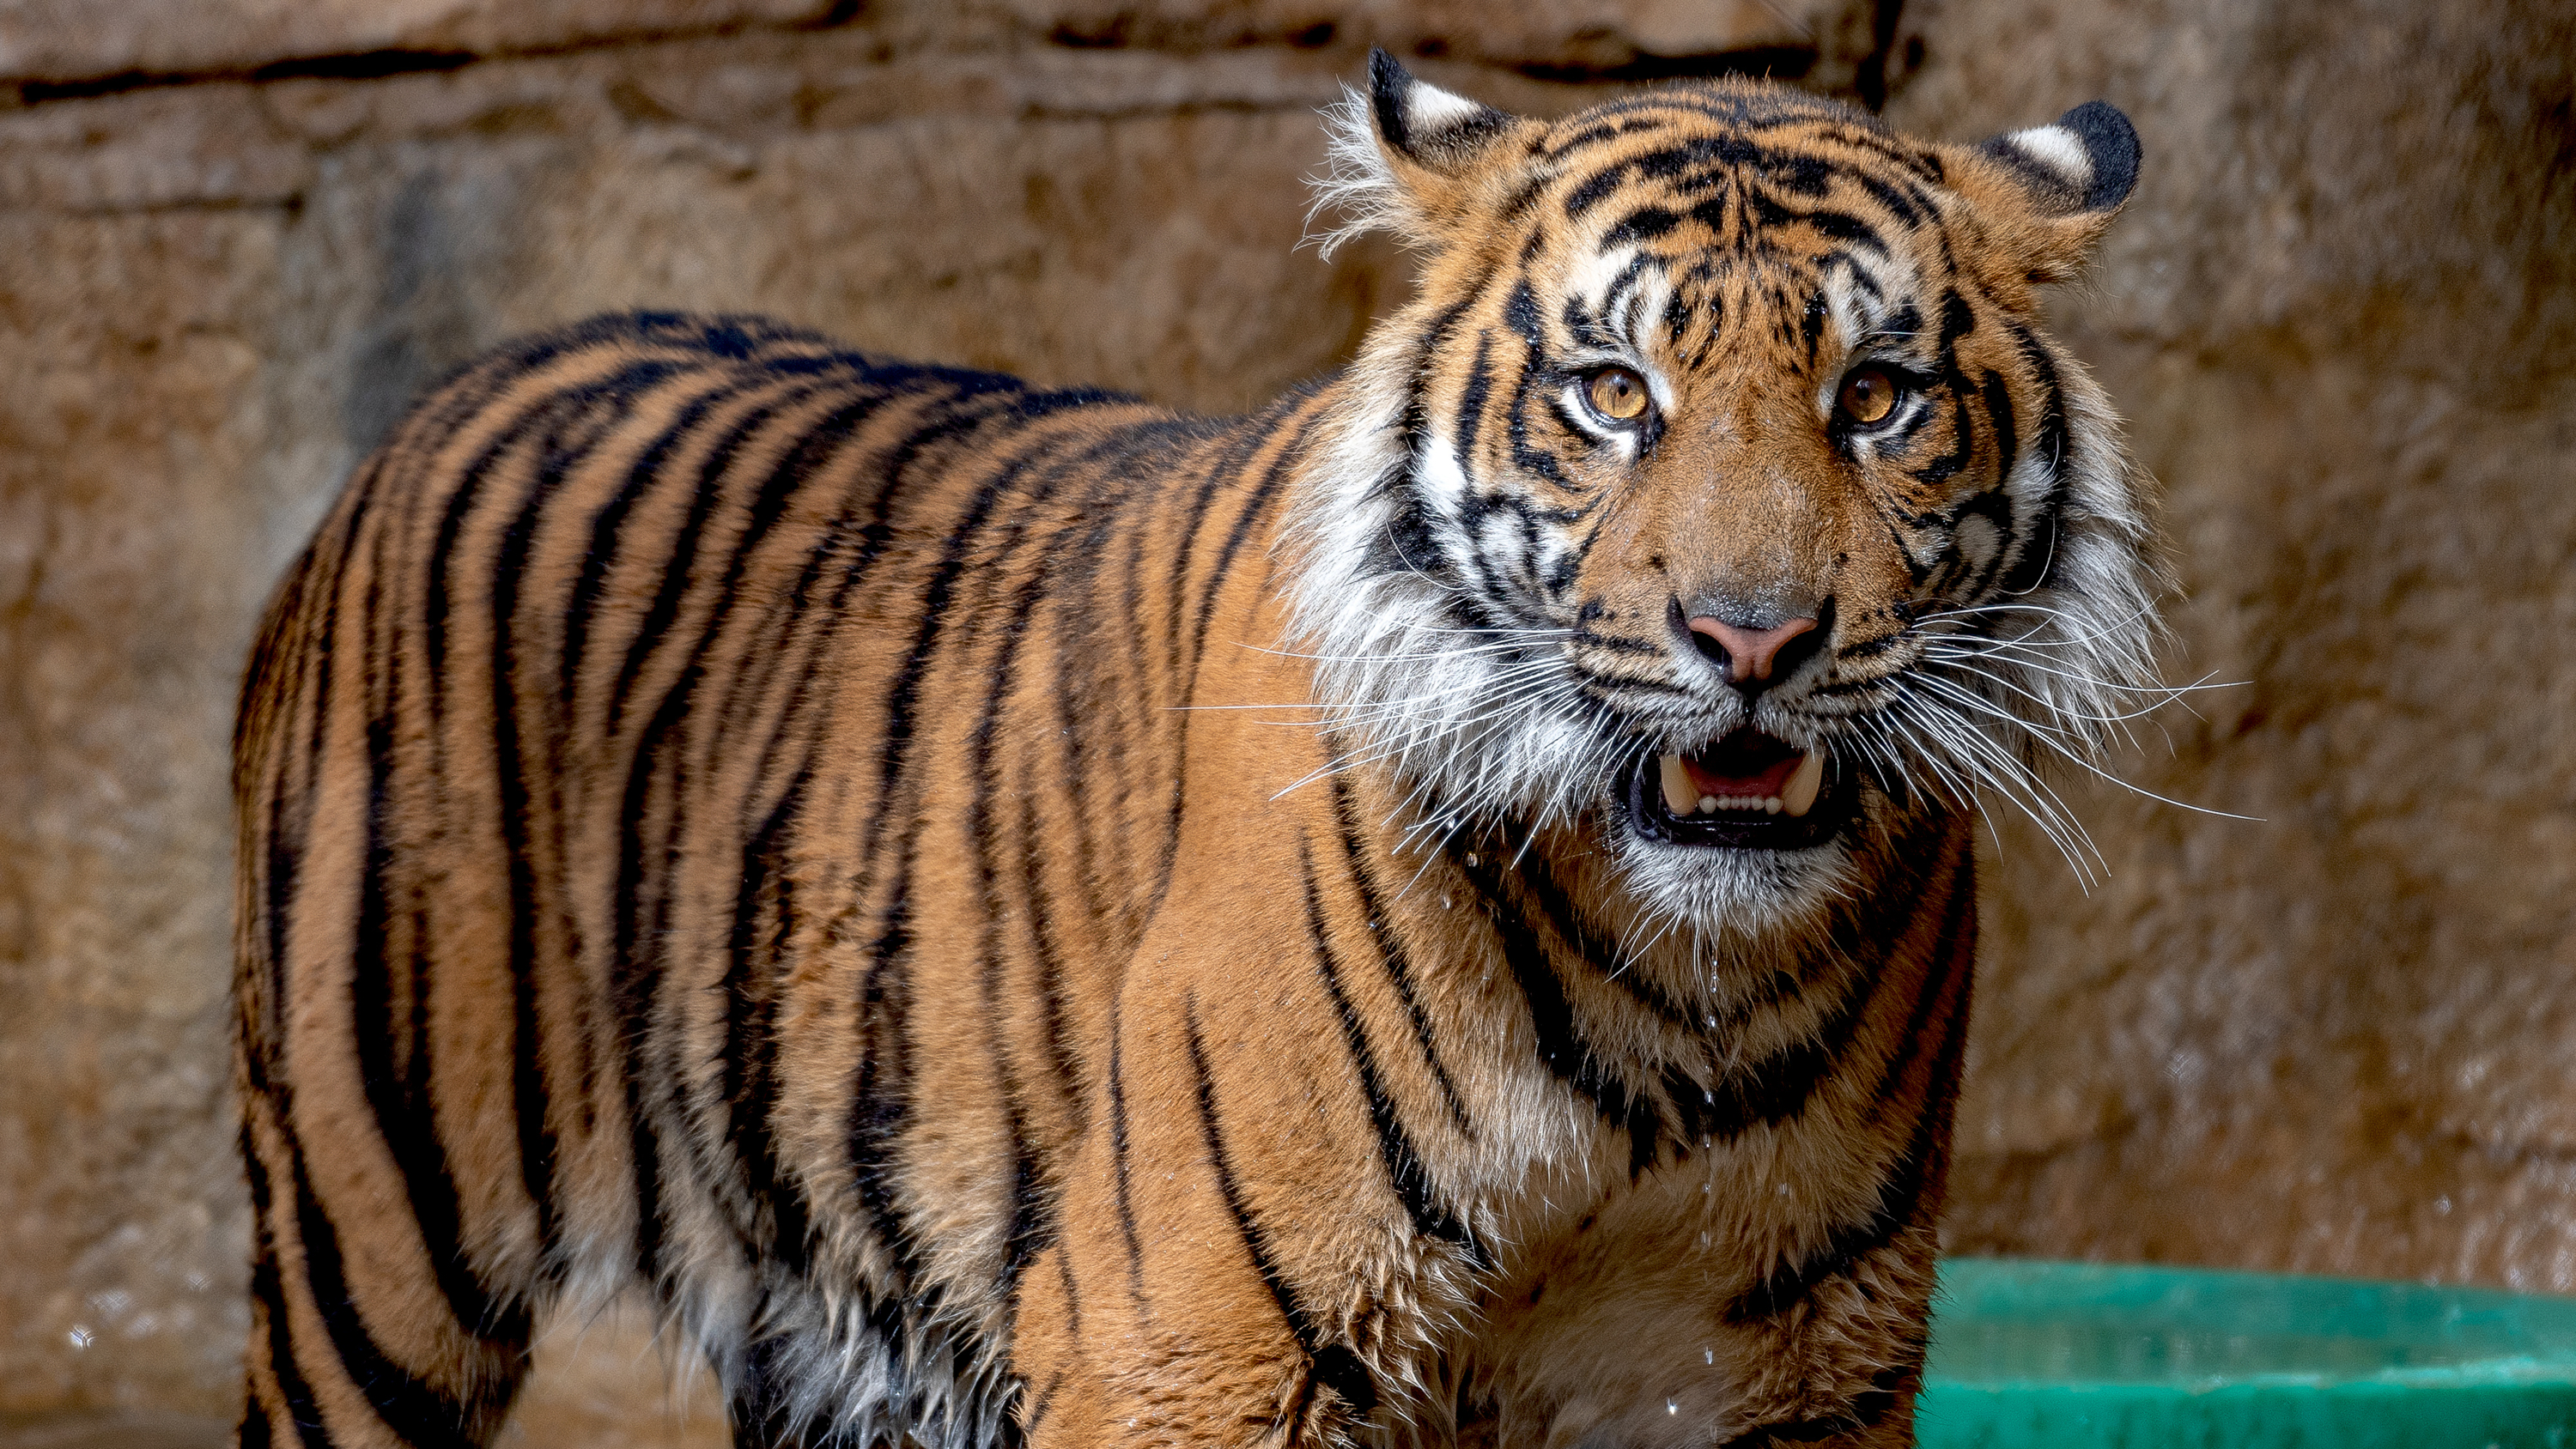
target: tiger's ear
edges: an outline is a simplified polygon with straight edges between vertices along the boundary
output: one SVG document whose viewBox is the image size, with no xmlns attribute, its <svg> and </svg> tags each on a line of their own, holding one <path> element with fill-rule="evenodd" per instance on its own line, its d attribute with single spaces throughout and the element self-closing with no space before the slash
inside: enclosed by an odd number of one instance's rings
<svg viewBox="0 0 2576 1449">
<path fill-rule="evenodd" d="M 1323 238 L 1326 251 L 1356 233 L 1385 226 L 1416 245 L 1437 246 L 1486 182 L 1504 170 L 1499 164 L 1518 152 L 1507 142 L 1539 125 L 1426 83 L 1381 49 L 1371 50 L 1368 96 L 1345 90 L 1345 103 L 1330 112 L 1332 174 L 1317 184 L 1316 210 L 1339 209 L 1347 222 Z"/>
<path fill-rule="evenodd" d="M 2136 183 L 2142 156 L 2137 133 L 2125 114 L 2098 99 L 2068 111 L 2055 122 L 1998 136 L 1970 150 L 1954 185 L 1993 220 L 2001 222 L 2027 259 L 2032 281 L 2062 281 L 2079 273 Z"/>
<path fill-rule="evenodd" d="M 1390 165 L 1423 176 L 1454 180 L 1472 171 L 1488 150 L 1517 124 L 1512 115 L 1421 81 L 1383 49 L 1373 48 L 1370 57 L 1370 110 L 1377 140 Z"/>
</svg>

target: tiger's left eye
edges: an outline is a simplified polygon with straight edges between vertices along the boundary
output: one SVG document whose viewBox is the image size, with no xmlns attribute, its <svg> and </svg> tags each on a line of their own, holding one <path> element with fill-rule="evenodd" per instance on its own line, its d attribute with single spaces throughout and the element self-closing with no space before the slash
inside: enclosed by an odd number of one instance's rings
<svg viewBox="0 0 2576 1449">
<path fill-rule="evenodd" d="M 1645 411 L 1649 397 L 1644 379 L 1630 369 L 1611 367 L 1594 374 L 1589 380 L 1586 391 L 1587 400 L 1594 411 L 1607 419 L 1624 422 L 1636 419 Z"/>
<path fill-rule="evenodd" d="M 1845 417 L 1864 426 L 1873 425 L 1883 421 L 1893 412 L 1903 392 L 1902 385 L 1887 370 L 1874 366 L 1864 366 L 1855 369 L 1844 378 L 1837 396 L 1837 408 Z"/>
</svg>

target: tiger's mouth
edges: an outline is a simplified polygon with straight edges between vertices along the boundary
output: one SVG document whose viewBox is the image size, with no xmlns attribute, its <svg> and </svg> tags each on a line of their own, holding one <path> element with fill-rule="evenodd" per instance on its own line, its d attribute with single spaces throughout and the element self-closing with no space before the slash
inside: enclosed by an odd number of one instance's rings
<svg viewBox="0 0 2576 1449">
<path fill-rule="evenodd" d="M 1785 741 L 1747 727 L 1689 753 L 1651 755 L 1630 772 L 1625 791 L 1633 826 L 1645 839 L 1681 846 L 1790 850 L 1820 846 L 1839 832 L 1857 814 L 1857 778 L 1837 768 L 1823 750 L 1803 751 Z"/>
</svg>

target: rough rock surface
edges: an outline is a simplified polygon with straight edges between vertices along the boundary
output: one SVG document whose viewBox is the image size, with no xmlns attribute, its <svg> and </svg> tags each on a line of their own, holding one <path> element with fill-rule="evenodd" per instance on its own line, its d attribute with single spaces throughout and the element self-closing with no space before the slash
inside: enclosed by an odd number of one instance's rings
<svg viewBox="0 0 2576 1449">
<path fill-rule="evenodd" d="M 236 1389 L 245 1219 L 226 1090 L 227 727 L 240 654 L 264 591 L 355 458 L 427 380 L 500 337 L 595 310 L 644 304 L 764 309 L 881 348 L 1230 408 L 1332 364 L 1404 284 L 1400 257 L 1363 246 L 1327 265 L 1292 247 L 1321 150 L 1313 116 L 1373 41 L 1405 50 L 1445 84 L 1536 113 L 1575 107 L 1609 83 L 1759 65 L 1886 106 L 1903 126 L 1968 137 L 2038 121 L 2099 94 L 2130 110 L 2148 143 L 2147 179 L 2090 285 L 2059 299 L 2060 326 L 2106 379 L 2170 495 L 2180 673 L 2249 683 L 2157 717 L 2120 773 L 2163 795 L 2263 819 L 2232 822 L 2069 782 L 2105 860 L 2089 895 L 2036 832 L 2002 819 L 1987 877 L 1989 935 L 1950 1230 L 1959 1249 L 2150 1258 L 2576 1287 L 2576 730 L 2576 569 L 2576 278 L 2576 25 L 2536 0 L 2238 6 L 2211 0 L 1471 4 L 1466 0 L 1003 0 L 312 3 L 30 0 L 0 13 L 0 671 L 0 1445 L 23 1414 L 115 1410 L 159 1433 L 229 1410 Z M 713 1442 L 712 1393 L 620 1417 L 659 1378 L 640 1324 L 559 1325 L 517 1435 L 526 1443 Z"/>
</svg>

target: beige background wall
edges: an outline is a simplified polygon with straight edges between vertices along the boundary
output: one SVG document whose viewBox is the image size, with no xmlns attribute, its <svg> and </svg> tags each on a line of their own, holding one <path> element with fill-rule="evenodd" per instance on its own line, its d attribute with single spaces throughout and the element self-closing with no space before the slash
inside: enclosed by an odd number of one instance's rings
<svg viewBox="0 0 2576 1449">
<path fill-rule="evenodd" d="M 509 333 L 631 304 L 764 309 L 881 348 L 1232 408 L 1333 363 L 1406 282 L 1391 251 L 1296 252 L 1321 105 L 1377 41 L 1456 88 L 1529 111 L 1564 111 L 1622 80 L 1765 64 L 1876 101 L 1902 126 L 1966 138 L 2037 121 L 2098 95 L 2129 110 L 2148 145 L 2147 176 L 2092 283 L 2057 300 L 2060 327 L 2099 369 L 2170 495 L 2180 673 L 2250 682 L 2163 718 L 2120 772 L 2158 793 L 2263 819 L 2229 822 L 2071 782 L 2109 871 L 2087 894 L 2033 832 L 2003 821 L 1988 873 L 1989 939 L 1950 1231 L 1955 1247 L 2576 1287 L 2576 193 L 2576 23 L 2542 0 L 2061 0 L 1573 0 L 1541 7 L 1451 0 L 889 0 L 37 0 L 0 9 L 0 1426 L 67 1410 L 121 1410 L 202 1439 L 234 1396 L 245 1231 L 224 1065 L 228 842 L 223 762 L 237 662 L 262 594 L 344 472 L 418 385 Z M 617 1321 L 554 1340 L 531 1444 L 607 1431 L 642 1339 Z M 640 1433 L 705 1438 L 714 1404 L 702 1386 L 684 1411 L 644 1410 Z"/>
</svg>

